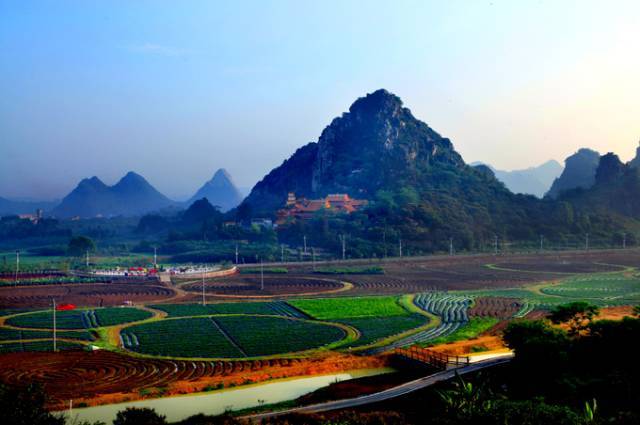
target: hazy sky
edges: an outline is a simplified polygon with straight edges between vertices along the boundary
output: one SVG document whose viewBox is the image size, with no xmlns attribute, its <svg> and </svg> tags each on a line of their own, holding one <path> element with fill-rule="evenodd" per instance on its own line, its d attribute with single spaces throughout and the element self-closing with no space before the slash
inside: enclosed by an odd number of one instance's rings
<svg viewBox="0 0 640 425">
<path fill-rule="evenodd" d="M 561 161 L 581 146 L 617 153 L 626 161 L 632 157 L 640 137 L 640 1 L 497 1 L 272 1 L 56 1 L 0 0 L 0 197 L 59 197 L 70 191 L 81 178 L 96 175 L 110 185 L 130 169 L 140 173 L 165 194 L 176 198 L 189 196 L 220 167 L 226 167 L 240 186 L 250 186 L 304 143 L 316 140 L 323 128 L 358 97 L 382 87 L 399 95 L 416 116 L 452 141 L 466 161 L 484 161 L 502 169 L 523 168 L 553 158 Z"/>
</svg>

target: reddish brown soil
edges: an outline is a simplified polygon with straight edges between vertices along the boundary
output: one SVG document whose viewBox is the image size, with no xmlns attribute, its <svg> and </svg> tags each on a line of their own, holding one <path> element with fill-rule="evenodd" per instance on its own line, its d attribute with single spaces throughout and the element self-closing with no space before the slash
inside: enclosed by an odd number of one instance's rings
<svg viewBox="0 0 640 425">
<path fill-rule="evenodd" d="M 475 299 L 474 306 L 469 311 L 469 315 L 473 317 L 492 317 L 502 319 L 507 319 L 511 317 L 521 308 L 522 304 L 516 299 L 492 297 L 480 297 Z"/>
<path fill-rule="evenodd" d="M 380 367 L 385 365 L 386 357 L 364 357 L 334 354 L 311 359 L 247 361 L 229 362 L 191 361 L 176 361 L 139 358 L 107 351 L 86 352 L 82 351 L 67 351 L 63 353 L 13 353 L 0 356 L 0 382 L 11 385 L 23 386 L 33 382 L 41 383 L 48 394 L 55 398 L 50 401 L 51 408 L 62 408 L 68 404 L 68 400 L 73 399 L 75 404 L 84 403 L 91 405 L 117 402 L 142 398 L 141 389 L 148 396 L 182 394 L 199 391 L 222 384 L 227 387 L 278 378 L 323 374 L 355 369 Z"/>
<path fill-rule="evenodd" d="M 621 320 L 625 317 L 634 317 L 633 306 L 618 306 L 616 307 L 610 307 L 604 308 L 600 310 L 600 314 L 597 316 L 596 320 Z"/>
<path fill-rule="evenodd" d="M 150 302 L 157 301 L 172 297 L 176 293 L 172 289 L 157 283 L 94 283 L 90 284 L 60 284 L 12 287 L 0 287 L 0 308 L 33 308 L 50 306 L 52 297 L 60 304 L 67 303 L 81 306 L 120 305 L 126 301 L 139 302 Z"/>
<path fill-rule="evenodd" d="M 463 355 L 481 351 L 485 352 L 489 351 L 502 350 L 506 348 L 501 337 L 494 335 L 484 335 L 476 338 L 429 347 L 430 350 L 451 355 Z"/>
<path fill-rule="evenodd" d="M 340 282 L 333 279 L 317 278 L 305 276 L 264 276 L 264 290 L 261 289 L 261 279 L 259 275 L 237 275 L 206 281 L 205 284 L 207 293 L 213 296 L 217 295 L 244 296 L 264 296 L 286 294 L 294 295 L 299 294 L 318 293 L 334 291 L 342 288 L 343 286 Z M 183 287 L 186 291 L 195 292 L 200 292 L 202 289 L 201 283 L 194 282 Z"/>
</svg>

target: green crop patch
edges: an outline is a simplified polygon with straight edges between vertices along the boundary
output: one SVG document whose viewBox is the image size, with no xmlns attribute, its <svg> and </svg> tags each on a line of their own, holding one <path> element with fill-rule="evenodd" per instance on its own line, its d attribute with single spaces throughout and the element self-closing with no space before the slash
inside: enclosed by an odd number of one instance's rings
<svg viewBox="0 0 640 425">
<path fill-rule="evenodd" d="M 379 266 L 372 266 L 370 267 L 326 267 L 318 268 L 313 272 L 317 274 L 342 275 L 350 275 L 371 274 L 375 274 L 377 275 L 384 274 L 384 269 Z"/>
<path fill-rule="evenodd" d="M 89 310 L 82 310 L 60 311 L 56 311 L 56 327 L 59 329 L 88 329 L 127 323 L 146 319 L 152 316 L 151 312 L 128 307 L 114 307 Z M 49 329 L 53 328 L 53 312 L 50 310 L 15 316 L 7 319 L 6 323 L 14 327 Z"/>
<path fill-rule="evenodd" d="M 315 348 L 341 340 L 346 335 L 343 330 L 335 326 L 284 318 L 252 316 L 214 316 L 200 318 L 168 319 L 132 326 L 121 330 L 122 343 L 126 348 L 140 353 L 173 357 L 230 358 L 254 357 L 301 351 Z"/>
<path fill-rule="evenodd" d="M 398 298 L 393 296 L 386 296 L 382 297 L 369 297 L 335 298 L 305 299 L 288 301 L 291 305 L 312 317 L 322 320 L 354 318 L 359 317 L 371 317 L 400 316 L 410 314 L 398 302 Z"/>
<path fill-rule="evenodd" d="M 339 327 L 310 322 L 270 317 L 252 317 L 223 316 L 214 318 L 221 327 L 243 350 L 249 356 L 264 356 L 290 352 L 296 352 L 320 347 L 340 340 L 345 337 L 345 332 Z"/>
<path fill-rule="evenodd" d="M 0 341 L 13 341 L 35 339 L 48 339 L 53 337 L 53 330 L 47 331 L 14 329 L 8 328 L 0 328 Z M 86 341 L 91 341 L 95 339 L 89 331 L 57 331 L 56 334 L 57 338 L 74 339 Z"/>
<path fill-rule="evenodd" d="M 146 354 L 174 357 L 195 357 L 234 358 L 243 357 L 242 353 L 223 333 L 210 318 L 190 318 L 187 319 L 163 320 L 132 326 L 122 330 L 121 335 L 123 345 L 130 350 Z"/>
<path fill-rule="evenodd" d="M 417 314 L 403 316 L 375 317 L 368 317 L 345 319 L 339 319 L 335 321 L 357 328 L 361 335 L 360 338 L 351 345 L 353 347 L 364 346 L 375 342 L 422 326 L 428 323 L 427 317 Z"/>
</svg>

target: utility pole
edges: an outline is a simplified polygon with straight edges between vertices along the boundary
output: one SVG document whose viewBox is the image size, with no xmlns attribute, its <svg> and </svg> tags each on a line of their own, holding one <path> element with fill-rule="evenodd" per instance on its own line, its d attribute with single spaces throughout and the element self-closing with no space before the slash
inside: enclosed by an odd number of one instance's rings
<svg viewBox="0 0 640 425">
<path fill-rule="evenodd" d="M 346 238 L 344 234 L 342 235 L 340 235 L 340 237 L 342 245 L 342 260 L 345 260 L 346 258 Z"/>
<path fill-rule="evenodd" d="M 157 247 L 154 247 L 154 268 L 157 269 Z"/>
<path fill-rule="evenodd" d="M 53 317 L 53 351 L 56 352 L 57 350 L 56 330 L 56 304 L 55 299 L 52 299 L 53 303 L 52 313 Z"/>
<path fill-rule="evenodd" d="M 450 238 L 449 243 L 449 255 L 452 256 L 454 255 L 453 246 L 453 238 Z"/>
<path fill-rule="evenodd" d="M 494 255 L 498 255 L 498 237 L 496 234 L 494 237 Z"/>
<path fill-rule="evenodd" d="M 204 307 L 206 303 L 205 298 L 205 273 L 206 267 L 204 267 L 202 273 L 202 304 Z"/>
<path fill-rule="evenodd" d="M 307 239 L 305 234 L 303 237 L 303 248 L 304 248 L 303 252 L 306 256 L 307 252 Z"/>
<path fill-rule="evenodd" d="M 588 232 L 585 236 L 585 250 L 588 251 L 589 249 L 589 234 Z"/>
<path fill-rule="evenodd" d="M 281 244 L 281 263 L 284 263 L 284 244 Z"/>
<path fill-rule="evenodd" d="M 86 266 L 88 270 L 89 267 L 89 252 L 87 249 L 86 254 Z"/>
<path fill-rule="evenodd" d="M 235 264 L 238 265 L 238 245 L 236 242 L 235 249 Z"/>
<path fill-rule="evenodd" d="M 386 227 L 383 231 L 383 240 L 384 258 L 388 257 L 387 256 L 387 252 L 386 237 Z"/>
<path fill-rule="evenodd" d="M 626 233 L 623 233 L 623 243 L 622 245 L 623 249 L 626 249 Z"/>
<path fill-rule="evenodd" d="M 261 284 L 261 291 L 264 291 L 264 276 L 263 261 L 261 257 L 260 262 L 260 266 Z"/>
<path fill-rule="evenodd" d="M 16 263 L 15 282 L 17 286 L 19 270 L 20 254 L 18 250 L 16 250 Z"/>
<path fill-rule="evenodd" d="M 544 237 L 543 235 L 540 235 L 540 252 L 542 252 L 543 251 Z"/>
<path fill-rule="evenodd" d="M 402 239 L 399 239 L 399 257 L 402 258 Z"/>
<path fill-rule="evenodd" d="M 312 247 L 312 260 L 313 270 L 314 272 L 316 268 L 315 261 L 315 248 Z"/>
</svg>

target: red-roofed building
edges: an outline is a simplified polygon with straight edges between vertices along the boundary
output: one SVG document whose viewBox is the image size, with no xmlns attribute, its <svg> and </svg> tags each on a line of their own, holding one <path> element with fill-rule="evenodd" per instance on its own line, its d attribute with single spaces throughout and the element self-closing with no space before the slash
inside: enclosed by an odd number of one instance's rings
<svg viewBox="0 0 640 425">
<path fill-rule="evenodd" d="M 349 214 L 362 208 L 368 204 L 368 200 L 354 199 L 347 194 L 331 194 L 322 199 L 309 200 L 305 198 L 296 198 L 294 193 L 289 192 L 286 203 L 284 208 L 278 211 L 277 216 L 277 224 L 282 224 L 289 220 L 296 219 L 308 220 L 314 216 L 318 211 L 325 210 L 340 213 L 344 213 Z"/>
</svg>

